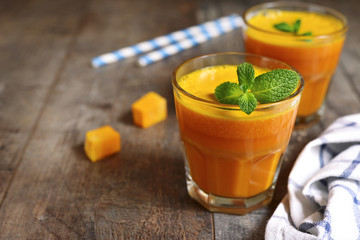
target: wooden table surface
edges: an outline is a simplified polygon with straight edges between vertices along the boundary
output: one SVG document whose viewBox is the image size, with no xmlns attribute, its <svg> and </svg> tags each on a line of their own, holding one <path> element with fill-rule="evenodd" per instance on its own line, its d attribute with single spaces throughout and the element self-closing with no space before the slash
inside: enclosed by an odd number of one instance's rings
<svg viewBox="0 0 360 240">
<path fill-rule="evenodd" d="M 173 70 L 184 61 L 203 54 L 227 51 L 244 51 L 241 30 L 237 30 L 159 62 L 143 68 L 136 65 L 136 57 L 98 69 L 90 67 L 90 60 L 95 56 L 232 13 L 242 14 L 246 8 L 263 1 L 170 0 L 65 0 L 59 1 L 37 0 L 2 0 L 0 4 L 0 239 L 263 239 L 266 223 L 276 207 L 286 193 L 287 177 L 298 154 L 309 141 L 315 138 L 338 117 L 360 112 L 360 5 L 358 1 L 318 0 L 318 4 L 325 5 L 338 10 L 347 16 L 350 28 L 340 61 L 329 91 L 324 118 L 317 124 L 307 129 L 294 131 L 288 147 L 273 201 L 270 205 L 244 216 L 238 216 L 208 212 L 187 195 L 183 162 L 170 79 Z M 108 123 L 122 134 L 122 151 L 98 163 L 89 162 L 84 152 L 83 146 L 86 131 L 102 126 Z M 133 125 L 130 104 L 149 91 L 156 91 L 168 100 L 168 119 L 154 126 L 144 130 Z"/>
</svg>

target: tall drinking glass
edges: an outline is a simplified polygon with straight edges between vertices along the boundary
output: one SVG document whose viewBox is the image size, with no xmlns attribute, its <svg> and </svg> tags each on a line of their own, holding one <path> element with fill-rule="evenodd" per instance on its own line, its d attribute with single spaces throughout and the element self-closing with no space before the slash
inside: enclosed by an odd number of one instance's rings
<svg viewBox="0 0 360 240">
<path fill-rule="evenodd" d="M 296 90 L 292 95 L 281 101 L 267 104 L 258 104 L 254 112 L 248 115 L 241 111 L 239 106 L 223 104 L 216 101 L 214 97 L 214 89 L 219 82 L 232 81 L 237 82 L 236 66 L 245 62 L 253 64 L 256 68 L 266 72 L 276 68 L 287 69 L 293 69 L 288 65 L 277 60 L 255 55 L 238 53 L 219 53 L 195 58 L 180 65 L 174 72 L 172 78 L 173 90 L 181 140 L 184 152 L 187 187 L 189 195 L 209 210 L 237 214 L 245 214 L 267 204 L 271 201 L 284 153 L 289 141 L 294 125 L 301 94 L 304 84 L 302 77 Z"/>
<path fill-rule="evenodd" d="M 245 22 L 245 26 L 243 31 L 245 47 L 246 52 L 270 57 L 283 61 L 297 69 L 305 79 L 305 86 L 298 111 L 297 124 L 305 126 L 313 123 L 320 119 L 323 114 L 324 110 L 323 104 L 327 93 L 329 84 L 338 62 L 345 39 L 348 28 L 346 19 L 341 13 L 329 8 L 308 3 L 300 2 L 292 2 L 274 2 L 257 5 L 247 10 L 243 16 Z M 287 32 L 276 29 L 274 25 L 280 23 L 287 23 L 290 27 Z M 296 30 L 293 24 L 300 19 L 300 28 Z"/>
</svg>

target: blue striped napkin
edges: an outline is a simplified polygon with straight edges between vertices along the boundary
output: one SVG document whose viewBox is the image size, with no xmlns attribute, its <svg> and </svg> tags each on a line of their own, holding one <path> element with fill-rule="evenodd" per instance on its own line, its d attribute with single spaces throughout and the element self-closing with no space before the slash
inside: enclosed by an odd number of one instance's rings
<svg viewBox="0 0 360 240">
<path fill-rule="evenodd" d="M 288 192 L 270 219 L 267 225 L 265 238 L 269 240 L 280 239 L 360 239 L 360 114 L 355 114 L 340 118 L 333 123 L 320 137 L 310 142 L 299 155 L 289 176 L 288 185 Z"/>
</svg>

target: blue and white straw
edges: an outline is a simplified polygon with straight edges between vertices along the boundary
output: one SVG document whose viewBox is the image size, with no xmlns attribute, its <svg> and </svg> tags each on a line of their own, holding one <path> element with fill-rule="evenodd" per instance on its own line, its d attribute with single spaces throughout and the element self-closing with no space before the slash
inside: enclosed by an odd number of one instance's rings
<svg viewBox="0 0 360 240">
<path fill-rule="evenodd" d="M 160 54 L 152 52 L 140 59 L 138 63 L 142 66 L 145 66 L 151 63 L 159 60 L 194 46 L 225 33 L 233 30 L 241 26 L 243 22 L 241 16 L 234 14 L 214 20 L 206 22 L 202 24 L 197 25 L 162 36 L 127 47 L 108 53 L 99 56 L 92 59 L 92 66 L 96 68 L 110 64 L 131 57 L 145 53 L 166 46 L 166 48 L 159 50 Z"/>
<path fill-rule="evenodd" d="M 190 48 L 196 46 L 209 40 L 231 31 L 242 26 L 243 22 L 242 18 L 238 15 L 230 15 L 230 16 L 200 25 L 197 30 L 199 30 L 196 35 L 187 35 L 185 39 L 174 43 L 157 50 L 151 52 L 147 54 L 140 57 L 138 61 L 140 66 L 146 66 L 153 63 Z"/>
</svg>

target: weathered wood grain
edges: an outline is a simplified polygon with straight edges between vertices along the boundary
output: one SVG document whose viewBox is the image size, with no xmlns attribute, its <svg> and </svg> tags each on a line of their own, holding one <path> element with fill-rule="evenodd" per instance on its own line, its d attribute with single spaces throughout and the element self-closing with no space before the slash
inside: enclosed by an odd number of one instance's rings
<svg viewBox="0 0 360 240">
<path fill-rule="evenodd" d="M 26 1 L 2 1 L 0 7 L 0 30 L 1 34 L 0 41 L 0 137 L 0 204 L 14 175 L 37 124 L 44 106 L 50 93 L 49 91 L 55 83 L 65 56 L 73 37 L 78 18 L 76 13 L 80 13 L 84 3 L 80 1 L 65 10 L 62 6 L 67 2 L 57 3 L 47 3 L 40 8 L 36 3 L 30 3 Z M 54 10 L 58 14 L 53 14 Z"/>
<path fill-rule="evenodd" d="M 60 71 L 54 73 L 52 82 L 39 84 L 45 91 L 44 99 L 40 101 L 38 114 L 35 118 L 35 126 L 19 159 L 20 163 L 13 180 L 0 209 L 0 238 L 55 239 L 175 239 L 179 238 L 208 239 L 212 236 L 212 221 L 211 214 L 205 211 L 188 197 L 185 184 L 184 169 L 172 99 L 170 77 L 175 65 L 183 61 L 179 56 L 159 64 L 151 69 L 141 69 L 135 66 L 134 60 L 125 61 L 117 66 L 96 70 L 89 68 L 89 60 L 101 51 L 113 50 L 122 44 L 126 45 L 188 26 L 186 19 L 178 19 L 183 25 L 173 27 L 159 20 L 166 18 L 170 19 L 174 16 L 182 16 L 193 12 L 191 3 L 172 2 L 176 6 L 164 16 L 162 11 L 152 15 L 159 24 L 149 23 L 149 8 L 157 7 L 157 3 L 145 4 L 139 0 L 140 8 L 133 8 L 131 3 L 124 1 L 119 3 L 98 1 L 87 6 L 75 23 L 77 27 L 70 36 L 76 39 L 65 51 L 66 62 L 56 64 Z M 121 132 L 124 151 L 102 162 L 94 164 L 87 160 L 82 149 L 85 131 L 109 123 Z M 132 102 L 150 90 L 154 90 L 169 99 L 169 120 L 150 129 L 143 130 L 133 126 L 130 112 Z M 21 118 L 21 115 L 6 114 L 11 118 Z M 130 13 L 119 15 L 124 9 L 129 9 Z M 39 61 L 46 62 L 46 57 L 39 57 Z M 175 61 L 169 69 L 170 61 Z M 144 26 L 148 29 L 145 33 Z"/>
<path fill-rule="evenodd" d="M 18 0 L 0 2 L 0 204 L 0 239 L 264 239 L 265 224 L 286 192 L 287 177 L 297 156 L 306 144 L 317 136 L 339 116 L 360 112 L 360 45 L 358 6 L 357 0 L 348 1 L 346 5 L 336 0 L 320 0 L 316 3 L 337 9 L 348 17 L 350 29 L 341 59 L 327 97 L 325 117 L 317 124 L 307 129 L 294 131 L 282 167 L 273 202 L 269 206 L 243 216 L 207 212 L 187 195 L 181 149 L 170 80 L 172 71 L 185 60 L 203 54 L 226 51 L 244 51 L 241 31 L 237 30 L 145 68 L 137 67 L 135 57 L 100 69 L 92 69 L 89 64 L 92 57 L 183 28 L 235 12 L 239 13 L 256 3 L 252 1 L 176 0 L 172 1 L 158 0 L 149 1 L 139 0 L 127 1 L 123 0 L 35 1 Z M 83 153 L 84 132 L 109 123 L 122 134 L 122 151 L 98 163 L 91 163 Z M 169 116 L 167 120 L 148 129 L 141 129 L 133 125 L 130 108 L 133 102 L 148 91 L 156 91 L 167 99 Z"/>
</svg>

